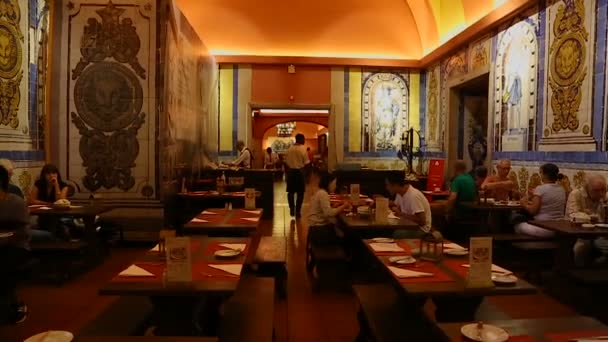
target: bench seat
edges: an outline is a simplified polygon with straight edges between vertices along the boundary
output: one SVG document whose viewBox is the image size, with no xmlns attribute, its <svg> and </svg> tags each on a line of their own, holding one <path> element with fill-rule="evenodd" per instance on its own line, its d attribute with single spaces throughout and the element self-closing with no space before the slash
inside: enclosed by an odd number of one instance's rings
<svg viewBox="0 0 608 342">
<path fill-rule="evenodd" d="M 164 216 L 164 208 L 158 207 L 152 207 L 148 208 L 115 208 L 107 212 L 100 215 L 99 223 L 111 225 L 119 229 L 121 241 L 127 240 L 132 241 L 157 241 L 159 231 L 165 227 Z"/>
</svg>

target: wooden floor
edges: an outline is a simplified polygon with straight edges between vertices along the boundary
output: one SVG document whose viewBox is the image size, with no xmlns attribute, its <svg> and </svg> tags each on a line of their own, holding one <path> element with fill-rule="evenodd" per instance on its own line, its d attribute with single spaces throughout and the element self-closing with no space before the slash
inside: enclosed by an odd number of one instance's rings
<svg viewBox="0 0 608 342">
<path fill-rule="evenodd" d="M 312 294 L 304 267 L 304 249 L 307 230 L 305 222 L 293 222 L 289 214 L 283 183 L 275 186 L 275 211 L 274 220 L 262 222 L 264 235 L 285 236 L 288 240 L 288 299 L 277 303 L 275 323 L 277 341 L 306 342 L 310 341 L 337 342 L 354 341 L 358 328 L 356 318 L 356 300 L 351 296 L 346 294 L 328 293 Z M 111 257 L 101 266 L 72 280 L 61 287 L 55 287 L 51 285 L 27 285 L 19 291 L 31 310 L 28 320 L 18 326 L 0 327 L 0 341 L 6 342 L 21 341 L 30 336 L 46 330 L 65 330 L 76 332 L 85 324 L 112 302 L 115 298 L 96 295 L 98 287 L 128 265 L 136 256 L 144 251 L 145 247 L 133 248 L 119 247 L 114 250 Z M 561 304 L 543 293 L 537 295 L 500 297 L 488 298 L 479 310 L 479 318 L 484 320 L 497 319 L 568 316 L 574 314 L 573 310 Z"/>
</svg>

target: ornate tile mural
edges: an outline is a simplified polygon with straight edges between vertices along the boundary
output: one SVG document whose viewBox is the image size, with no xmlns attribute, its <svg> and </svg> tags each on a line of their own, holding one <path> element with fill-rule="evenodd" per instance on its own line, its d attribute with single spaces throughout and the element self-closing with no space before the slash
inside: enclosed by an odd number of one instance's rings
<svg viewBox="0 0 608 342">
<path fill-rule="evenodd" d="M 425 136 L 426 140 L 426 147 L 427 151 L 439 151 L 443 148 L 442 143 L 443 141 L 441 125 L 442 117 L 440 109 L 440 67 L 438 65 L 427 70 L 426 77 L 426 120 L 427 120 Z"/>
</svg>

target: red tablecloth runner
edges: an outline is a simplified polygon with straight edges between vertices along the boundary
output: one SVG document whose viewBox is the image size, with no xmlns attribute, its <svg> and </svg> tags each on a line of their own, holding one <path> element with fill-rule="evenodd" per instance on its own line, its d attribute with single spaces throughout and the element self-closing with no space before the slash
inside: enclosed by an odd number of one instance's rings
<svg viewBox="0 0 608 342">
<path fill-rule="evenodd" d="M 538 341 L 534 338 L 529 336 L 510 336 L 508 340 L 510 342 L 534 342 Z M 463 336 L 459 336 L 458 338 L 451 340 L 454 342 L 470 342 L 471 340 Z"/>
<path fill-rule="evenodd" d="M 581 338 L 585 337 L 604 336 L 608 336 L 608 330 L 593 330 L 589 331 L 574 331 L 570 332 L 550 333 L 545 334 L 546 339 L 552 342 L 567 342 L 571 339 Z"/>
<path fill-rule="evenodd" d="M 252 217 L 261 217 L 261 213 L 259 214 L 253 213 L 256 212 L 260 209 L 253 209 L 249 210 L 245 209 L 236 209 L 238 210 L 233 210 L 232 214 L 232 218 Z"/>
<path fill-rule="evenodd" d="M 197 281 L 212 280 L 223 279 L 238 280 L 238 277 L 224 271 L 208 266 L 208 264 L 234 264 L 234 262 L 212 261 L 214 262 L 197 262 L 192 264 L 192 280 Z M 154 274 L 154 277 L 128 276 L 122 276 L 118 275 L 113 278 L 111 282 L 148 282 L 146 283 L 162 282 L 162 276 L 166 267 L 166 263 L 151 263 L 142 262 L 133 264 L 140 267 L 153 274 Z M 207 275 L 213 275 L 210 277 Z"/>
<path fill-rule="evenodd" d="M 462 277 L 466 279 L 468 276 L 468 268 L 461 266 L 464 264 L 468 264 L 468 259 L 448 259 L 444 258 L 442 262 L 444 266 Z"/>
<path fill-rule="evenodd" d="M 426 277 L 406 278 L 398 278 L 400 283 L 424 283 L 447 282 L 452 282 L 456 280 L 451 276 L 442 270 L 434 263 L 426 261 L 420 261 L 413 265 L 401 265 L 397 267 L 401 268 L 419 272 L 433 273 L 433 276 Z M 392 266 L 396 267 L 398 265 L 386 264 Z"/>
<path fill-rule="evenodd" d="M 406 241 L 396 241 L 396 244 L 404 250 L 403 252 L 377 252 L 373 250 L 371 246 L 369 247 L 373 252 L 375 255 L 380 256 L 393 256 L 406 255 L 410 255 L 412 254 L 411 247 Z M 375 242 L 371 240 L 367 240 L 366 243 L 368 244 L 373 243 Z"/>
<path fill-rule="evenodd" d="M 192 253 L 194 253 L 200 247 L 201 243 L 200 241 L 195 240 L 191 240 L 190 244 L 191 252 Z M 154 253 L 158 254 L 160 252 L 158 251 L 148 251 L 148 253 Z"/>
<path fill-rule="evenodd" d="M 240 243 L 238 242 L 215 242 L 208 245 L 207 245 L 203 253 L 206 255 L 213 255 L 216 251 L 221 250 L 227 250 L 228 248 L 220 246 L 220 244 L 225 243 Z M 249 244 L 246 244 L 245 250 L 241 253 L 244 255 L 247 255 L 249 247 Z"/>
</svg>

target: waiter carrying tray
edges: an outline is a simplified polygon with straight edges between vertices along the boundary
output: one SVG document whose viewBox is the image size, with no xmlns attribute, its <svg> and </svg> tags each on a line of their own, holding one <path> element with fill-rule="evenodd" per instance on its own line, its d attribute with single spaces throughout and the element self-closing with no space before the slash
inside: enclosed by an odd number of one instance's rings
<svg viewBox="0 0 608 342">
<path fill-rule="evenodd" d="M 301 215 L 301 209 L 304 201 L 305 183 L 304 168 L 310 163 L 305 146 L 305 138 L 303 134 L 300 133 L 295 136 L 295 145 L 292 145 L 288 150 L 285 157 L 285 162 L 288 168 L 287 175 L 287 186 L 288 200 L 290 211 L 290 215 L 300 219 Z M 297 194 L 297 199 L 294 198 Z"/>
</svg>

